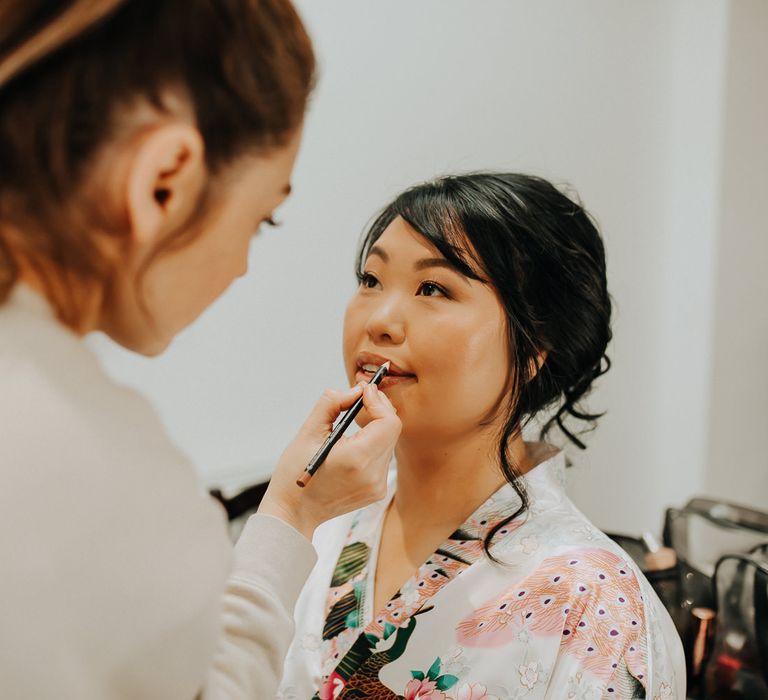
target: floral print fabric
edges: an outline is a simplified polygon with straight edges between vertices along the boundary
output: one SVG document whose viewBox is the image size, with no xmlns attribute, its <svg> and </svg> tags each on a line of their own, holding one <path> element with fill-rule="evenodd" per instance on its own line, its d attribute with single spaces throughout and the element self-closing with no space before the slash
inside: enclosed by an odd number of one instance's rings
<svg viewBox="0 0 768 700">
<path fill-rule="evenodd" d="M 494 563 L 483 550 L 483 539 L 495 526 L 517 511 L 520 499 L 508 483 L 489 498 L 422 565 L 382 610 L 372 610 L 373 582 L 381 527 L 388 500 L 332 522 L 318 532 L 315 543 L 321 558 L 299 600 L 296 611 L 296 637 L 289 653 L 278 697 L 284 700 L 327 700 L 367 697 L 396 700 L 495 700 L 550 698 L 634 698 L 685 699 L 685 674 L 681 647 L 675 628 L 653 590 L 628 556 L 584 517 L 564 494 L 564 456 L 558 452 L 524 476 L 531 503 L 528 513 L 497 530 L 491 551 L 500 564 Z"/>
</svg>

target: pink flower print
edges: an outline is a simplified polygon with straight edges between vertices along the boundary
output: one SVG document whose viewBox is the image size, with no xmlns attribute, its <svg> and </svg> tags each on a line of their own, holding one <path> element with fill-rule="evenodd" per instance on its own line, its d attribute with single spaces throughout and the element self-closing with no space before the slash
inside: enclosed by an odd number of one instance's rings
<svg viewBox="0 0 768 700">
<path fill-rule="evenodd" d="M 456 700 L 497 700 L 499 699 L 495 696 L 487 694 L 486 686 L 478 683 L 470 685 L 466 683 L 459 688 Z"/>
<path fill-rule="evenodd" d="M 405 690 L 405 700 L 446 700 L 446 694 L 436 689 L 436 682 L 428 679 L 420 680 L 414 678 L 407 683 Z"/>
<path fill-rule="evenodd" d="M 338 674 L 334 672 L 327 679 L 323 684 L 318 692 L 318 697 L 322 700 L 335 700 L 340 694 L 344 687 L 344 681 Z"/>
</svg>

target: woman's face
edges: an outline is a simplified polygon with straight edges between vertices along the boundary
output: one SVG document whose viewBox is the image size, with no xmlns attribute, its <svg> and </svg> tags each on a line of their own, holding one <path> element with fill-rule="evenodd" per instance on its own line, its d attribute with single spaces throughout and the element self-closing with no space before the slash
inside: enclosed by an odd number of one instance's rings
<svg viewBox="0 0 768 700">
<path fill-rule="evenodd" d="M 379 365 L 388 359 L 392 364 L 391 374 L 380 385 L 395 406 L 402 421 L 403 437 L 442 434 L 451 439 L 476 430 L 479 423 L 486 419 L 506 390 L 509 359 L 504 310 L 493 288 L 481 282 L 467 278 L 450 266 L 443 256 L 401 218 L 397 216 L 371 249 L 363 268 L 363 279 L 346 310 L 343 345 L 345 366 L 350 383 L 368 380 Z M 363 424 L 368 420 L 363 411 L 359 422 Z"/>
<path fill-rule="evenodd" d="M 249 245 L 262 225 L 290 193 L 290 179 L 302 134 L 298 131 L 287 145 L 260 157 L 245 157 L 219 176 L 211 212 L 200 225 L 198 234 L 175 248 L 171 245 L 151 261 L 145 273 L 139 274 L 135 268 L 128 269 L 113 287 L 117 292 L 111 301 L 105 329 L 118 343 L 146 355 L 154 355 L 164 350 L 176 334 L 192 322 L 236 280 L 247 272 Z"/>
</svg>

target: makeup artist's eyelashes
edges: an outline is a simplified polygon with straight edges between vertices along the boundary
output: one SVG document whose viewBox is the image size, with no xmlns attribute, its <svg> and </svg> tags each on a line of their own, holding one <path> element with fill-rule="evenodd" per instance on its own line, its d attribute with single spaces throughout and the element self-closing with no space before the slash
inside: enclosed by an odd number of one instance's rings
<svg viewBox="0 0 768 700">
<path fill-rule="evenodd" d="M 447 290 L 436 282 L 427 280 L 420 283 L 415 296 L 423 296 L 430 297 L 441 296 L 450 299 L 451 297 Z M 366 272 L 357 274 L 359 285 L 367 289 L 372 289 L 381 283 L 373 274 Z"/>
<path fill-rule="evenodd" d="M 282 225 L 282 222 L 277 221 L 271 216 L 263 219 L 251 236 L 255 238 L 259 233 L 263 225 L 266 225 L 270 227 L 278 227 Z"/>
</svg>

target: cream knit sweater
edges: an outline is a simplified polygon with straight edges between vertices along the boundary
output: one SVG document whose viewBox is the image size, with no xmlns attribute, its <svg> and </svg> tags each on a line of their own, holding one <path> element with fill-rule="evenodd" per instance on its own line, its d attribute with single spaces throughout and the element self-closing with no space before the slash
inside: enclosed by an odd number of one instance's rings
<svg viewBox="0 0 768 700">
<path fill-rule="evenodd" d="M 317 557 L 309 541 L 292 528 L 271 516 L 252 516 L 233 552 L 227 538 L 224 513 L 200 488 L 191 465 L 170 442 L 148 402 L 135 393 L 113 383 L 79 339 L 56 321 L 43 298 L 20 285 L 0 310 L 0 697 L 15 700 L 75 699 L 79 700 L 224 698 L 273 698 L 293 630 L 292 607 Z"/>
</svg>

